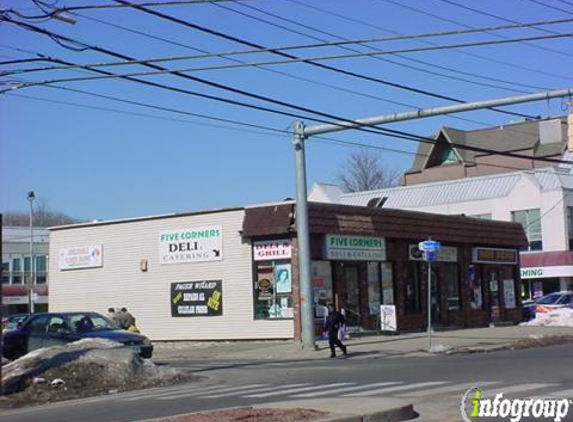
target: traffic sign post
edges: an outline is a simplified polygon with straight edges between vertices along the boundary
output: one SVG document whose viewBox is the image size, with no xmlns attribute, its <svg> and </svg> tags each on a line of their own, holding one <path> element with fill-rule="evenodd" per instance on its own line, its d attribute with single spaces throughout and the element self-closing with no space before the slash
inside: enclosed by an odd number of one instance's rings
<svg viewBox="0 0 573 422">
<path fill-rule="evenodd" d="M 440 242 L 433 241 L 431 239 L 419 243 L 418 247 L 424 254 L 424 258 L 427 263 L 428 261 L 428 272 L 427 295 L 427 319 L 428 347 L 428 351 L 430 351 L 432 346 L 432 336 L 431 332 L 432 328 L 431 315 L 432 306 L 431 299 L 431 263 L 437 260 L 437 252 L 441 246 Z"/>
</svg>

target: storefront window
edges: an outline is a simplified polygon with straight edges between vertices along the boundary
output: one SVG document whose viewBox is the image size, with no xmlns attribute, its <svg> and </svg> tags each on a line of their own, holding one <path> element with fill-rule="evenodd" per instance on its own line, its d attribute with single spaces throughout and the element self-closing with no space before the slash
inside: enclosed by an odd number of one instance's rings
<svg viewBox="0 0 573 422">
<path fill-rule="evenodd" d="M 573 251 L 573 207 L 568 206 L 567 209 L 568 232 L 568 238 L 569 250 Z"/>
<path fill-rule="evenodd" d="M 327 307 L 328 303 L 333 303 L 332 274 L 331 261 L 312 261 L 311 265 L 312 273 L 312 280 L 313 298 L 315 317 L 318 319 L 325 318 L 328 312 Z M 320 328 L 322 329 L 322 324 Z"/>
<path fill-rule="evenodd" d="M 255 319 L 266 319 L 289 318 L 293 318 L 292 285 L 292 279 L 291 266 L 289 261 L 271 261 L 269 262 L 257 262 L 257 269 L 256 270 L 257 278 L 254 291 L 255 297 Z"/>
<path fill-rule="evenodd" d="M 479 275 L 478 268 L 476 265 L 470 265 L 467 275 L 467 281 L 470 294 L 470 302 L 471 308 L 475 310 L 479 310 L 483 309 L 483 290 L 482 281 Z"/>
<path fill-rule="evenodd" d="M 445 272 L 444 272 L 447 289 L 447 309 L 451 311 L 461 310 L 460 289 L 460 282 L 458 268 L 458 264 L 454 263 L 445 263 L 444 268 Z"/>
<path fill-rule="evenodd" d="M 421 311 L 421 307 L 420 274 L 420 262 L 414 262 L 412 261 L 408 263 L 408 276 L 404 284 L 405 312 L 408 313 L 418 313 Z"/>
<path fill-rule="evenodd" d="M 368 292 L 369 314 L 372 315 L 379 315 L 380 313 L 381 296 L 380 287 L 381 287 L 380 280 L 380 262 L 368 262 L 367 266 L 368 286 Z"/>
<path fill-rule="evenodd" d="M 2 284 L 9 284 L 10 280 L 9 266 L 9 262 L 2 262 Z"/>
<path fill-rule="evenodd" d="M 382 303 L 385 305 L 394 305 L 394 290 L 393 275 L 392 264 L 388 262 L 383 262 L 385 263 L 381 263 L 382 273 Z"/>
</svg>

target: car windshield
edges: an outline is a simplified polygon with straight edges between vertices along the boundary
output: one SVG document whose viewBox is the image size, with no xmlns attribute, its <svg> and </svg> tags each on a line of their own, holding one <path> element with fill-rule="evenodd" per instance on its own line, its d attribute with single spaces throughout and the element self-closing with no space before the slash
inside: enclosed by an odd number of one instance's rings
<svg viewBox="0 0 573 422">
<path fill-rule="evenodd" d="M 537 304 L 546 305 L 551 305 L 556 303 L 562 296 L 562 295 L 557 293 L 555 294 L 551 294 L 546 296 L 542 298 L 537 301 Z"/>
<path fill-rule="evenodd" d="M 116 323 L 109 319 L 101 315 L 97 314 L 89 313 L 84 314 L 74 314 L 69 316 L 72 327 L 74 327 L 76 332 L 81 333 L 100 331 L 119 330 L 120 328 Z"/>
</svg>

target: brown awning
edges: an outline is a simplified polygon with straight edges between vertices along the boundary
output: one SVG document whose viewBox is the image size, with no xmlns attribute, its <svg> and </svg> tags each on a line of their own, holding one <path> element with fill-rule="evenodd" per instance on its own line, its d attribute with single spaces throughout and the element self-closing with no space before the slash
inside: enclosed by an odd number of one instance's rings
<svg viewBox="0 0 573 422">
<path fill-rule="evenodd" d="M 29 293 L 26 285 L 3 285 L 1 288 L 2 296 L 6 297 L 19 296 L 25 296 Z M 40 296 L 48 296 L 48 285 L 33 285 L 33 291 Z"/>
<path fill-rule="evenodd" d="M 311 234 L 346 234 L 374 236 L 402 239 L 424 239 L 431 237 L 435 240 L 444 242 L 513 247 L 527 246 L 527 239 L 520 224 L 487 220 L 460 216 L 453 216 L 401 210 L 318 203 L 309 203 L 309 224 Z M 294 204 L 287 204 L 246 209 L 243 233 L 246 237 L 286 234 L 295 230 L 293 215 Z"/>
</svg>

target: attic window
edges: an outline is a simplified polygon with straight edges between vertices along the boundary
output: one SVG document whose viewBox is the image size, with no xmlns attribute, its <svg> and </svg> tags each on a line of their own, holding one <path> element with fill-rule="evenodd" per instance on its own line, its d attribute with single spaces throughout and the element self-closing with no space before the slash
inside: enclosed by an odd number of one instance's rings
<svg viewBox="0 0 573 422">
<path fill-rule="evenodd" d="M 458 161 L 457 157 L 454 151 L 450 146 L 449 148 L 445 149 L 441 156 L 440 161 L 440 165 L 443 164 L 454 163 Z"/>
<path fill-rule="evenodd" d="M 389 197 L 385 197 L 379 198 L 380 197 L 377 197 L 370 199 L 367 204 L 367 207 L 376 208 L 381 208 L 386 202 L 388 198 Z"/>
</svg>

